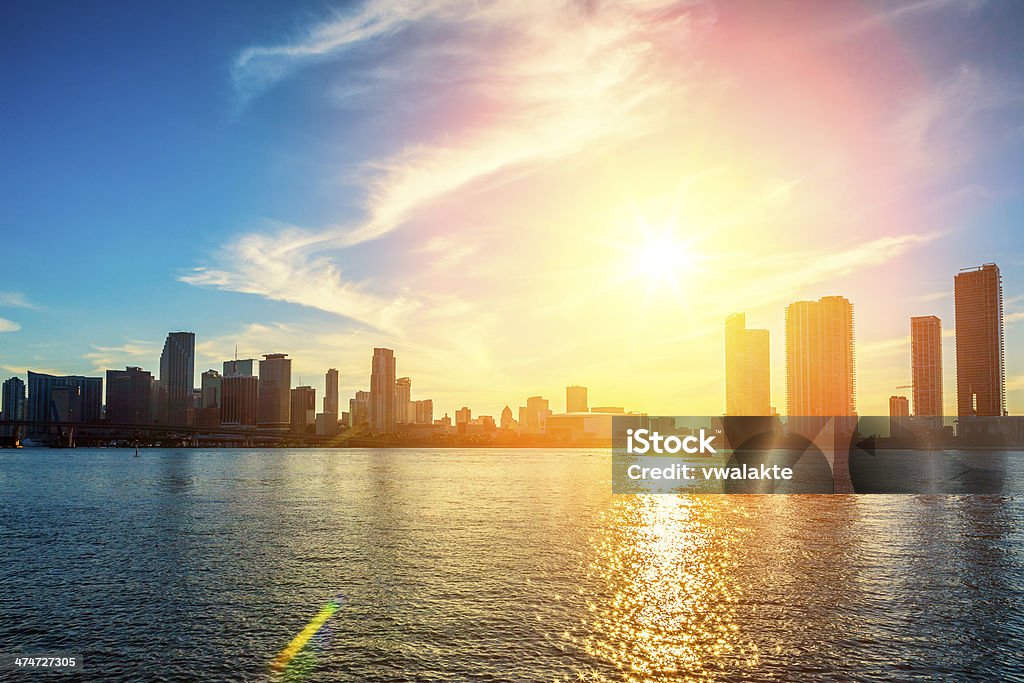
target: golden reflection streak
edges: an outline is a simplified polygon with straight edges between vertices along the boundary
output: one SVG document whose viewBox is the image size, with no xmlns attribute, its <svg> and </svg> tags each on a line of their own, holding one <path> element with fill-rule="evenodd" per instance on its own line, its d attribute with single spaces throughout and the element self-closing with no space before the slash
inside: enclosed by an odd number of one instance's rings
<svg viewBox="0 0 1024 683">
<path fill-rule="evenodd" d="M 723 522 L 722 515 L 730 505 L 723 497 L 696 496 L 638 495 L 619 500 L 606 522 L 602 536 L 593 540 L 595 559 L 587 570 L 607 585 L 610 599 L 588 601 L 588 617 L 580 643 L 591 656 L 609 662 L 621 671 L 622 680 L 633 682 L 664 681 L 706 681 L 739 666 L 753 667 L 759 663 L 759 650 L 753 641 L 742 642 L 735 616 L 740 587 L 733 574 L 738 564 L 732 551 L 743 531 Z M 746 516 L 742 508 L 729 510 L 728 516 Z"/>
</svg>

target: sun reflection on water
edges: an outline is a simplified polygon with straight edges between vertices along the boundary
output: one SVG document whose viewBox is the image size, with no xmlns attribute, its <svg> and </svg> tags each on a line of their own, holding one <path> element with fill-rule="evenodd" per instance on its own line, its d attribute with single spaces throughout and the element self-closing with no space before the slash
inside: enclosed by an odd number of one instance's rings
<svg viewBox="0 0 1024 683">
<path fill-rule="evenodd" d="M 729 503 L 717 497 L 655 495 L 623 497 L 609 514 L 601 534 L 592 540 L 596 555 L 587 572 L 608 588 L 605 596 L 593 596 L 587 603 L 587 614 L 578 642 L 590 656 L 616 666 L 625 681 L 707 681 L 739 666 L 755 667 L 760 659 L 756 643 L 744 639 L 736 619 L 736 606 L 741 594 L 733 572 L 739 563 L 733 551 L 744 531 L 733 525 L 714 524 L 714 519 Z M 731 509 L 730 516 L 743 515 L 743 510 Z"/>
</svg>

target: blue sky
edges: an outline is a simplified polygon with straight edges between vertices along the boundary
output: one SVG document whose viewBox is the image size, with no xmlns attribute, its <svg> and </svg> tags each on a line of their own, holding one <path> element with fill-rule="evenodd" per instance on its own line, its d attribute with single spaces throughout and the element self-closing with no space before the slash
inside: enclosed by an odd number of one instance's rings
<svg viewBox="0 0 1024 683">
<path fill-rule="evenodd" d="M 935 313 L 952 325 L 951 278 L 958 268 L 995 260 L 1003 270 L 1007 309 L 1007 378 L 1012 412 L 1024 412 L 1024 93 L 1024 5 L 940 0 L 893 3 L 838 2 L 813 10 L 750 2 L 584 4 L 388 2 L 23 3 L 6 6 L 0 36 L 4 96 L 0 114 L 0 226 L 5 264 L 0 309 L 0 370 L 23 375 L 25 368 L 89 374 L 132 363 L 154 370 L 166 331 L 195 330 L 201 344 L 197 373 L 231 353 L 291 352 L 298 376 L 320 388 L 326 367 L 341 369 L 343 393 L 365 388 L 373 345 L 395 347 L 402 373 L 414 375 L 413 398 L 435 397 L 442 413 L 466 403 L 487 414 L 541 392 L 559 409 L 565 384 L 589 384 L 594 401 L 656 412 L 716 412 L 721 401 L 721 318 L 745 303 L 739 294 L 702 305 L 700 284 L 630 272 L 629 248 L 606 259 L 605 242 L 635 243 L 653 216 L 680 212 L 664 197 L 709 175 L 725 175 L 738 198 L 707 199 L 721 188 L 709 186 L 684 199 L 691 213 L 660 246 L 698 249 L 709 273 L 749 233 L 770 234 L 781 250 L 821 258 L 843 245 L 835 274 L 805 273 L 748 307 L 748 324 L 773 330 L 773 359 L 780 361 L 782 309 L 787 301 L 836 293 L 849 294 L 857 306 L 860 412 L 880 412 L 891 387 L 910 377 L 902 340 L 908 315 Z M 645 297 L 645 307 L 685 320 L 645 346 L 626 336 L 608 311 Z M 785 201 L 744 226 L 714 219 L 765 187 L 785 188 Z M 763 97 L 766 112 L 742 111 L 751 91 Z M 952 338 L 947 342 L 947 404 L 953 391 Z M 774 402 L 783 406 L 781 363 L 773 377 Z M 638 208 L 644 222 L 605 222 Z M 632 353 L 650 359 L 650 366 L 613 360 Z M 890 210 L 865 205 L 880 189 Z M 843 106 L 865 103 L 848 119 Z"/>
</svg>

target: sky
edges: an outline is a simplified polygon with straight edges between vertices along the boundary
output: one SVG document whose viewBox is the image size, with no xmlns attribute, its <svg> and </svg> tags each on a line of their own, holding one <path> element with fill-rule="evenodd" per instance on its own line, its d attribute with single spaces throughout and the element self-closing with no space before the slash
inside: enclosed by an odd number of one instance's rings
<svg viewBox="0 0 1024 683">
<path fill-rule="evenodd" d="M 772 404 L 785 409 L 784 310 L 789 302 L 843 294 L 855 304 L 858 413 L 887 414 L 888 397 L 910 382 L 909 316 L 935 314 L 944 321 L 945 410 L 955 414 L 952 282 L 958 269 L 996 261 L 1003 273 L 1008 408 L 1024 411 L 1024 4 L 976 0 L 765 2 L 391 0 L 335 3 L 247 1 L 208 3 L 10 3 L 0 26 L 0 255 L 0 374 L 34 371 L 95 375 L 131 364 L 155 371 L 166 332 L 187 329 L 197 333 L 196 375 L 228 358 L 283 352 L 292 356 L 294 380 L 322 389 L 325 369 L 338 368 L 343 398 L 368 387 L 373 346 L 394 348 L 400 376 L 411 376 L 413 399 L 433 398 L 436 417 L 464 405 L 490 416 L 539 394 L 563 411 L 566 384 L 588 385 L 591 403 L 661 414 L 720 414 L 724 408 L 724 318 L 735 310 L 771 333 Z"/>
</svg>

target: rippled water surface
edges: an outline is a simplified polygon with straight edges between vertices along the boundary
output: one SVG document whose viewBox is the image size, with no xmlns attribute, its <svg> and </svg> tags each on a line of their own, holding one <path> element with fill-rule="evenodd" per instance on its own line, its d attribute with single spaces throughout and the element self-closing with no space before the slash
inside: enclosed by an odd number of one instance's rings
<svg viewBox="0 0 1024 683">
<path fill-rule="evenodd" d="M 135 459 L 129 450 L 0 451 L 0 651 L 63 651 L 84 655 L 83 680 L 519 681 L 1024 680 L 1024 504 L 1018 499 L 989 496 L 612 496 L 606 452 L 539 450 L 145 450 Z M 338 593 L 348 600 L 282 672 L 269 665 L 296 634 Z"/>
</svg>

